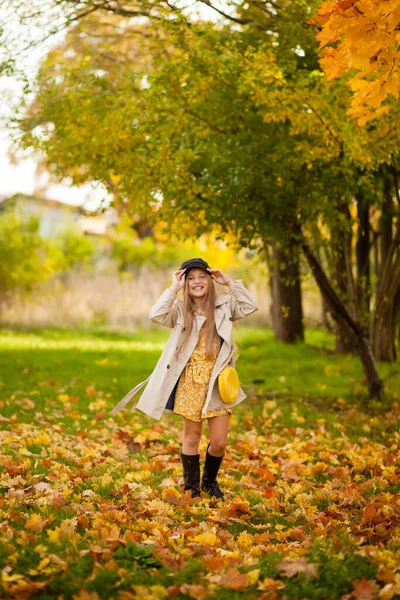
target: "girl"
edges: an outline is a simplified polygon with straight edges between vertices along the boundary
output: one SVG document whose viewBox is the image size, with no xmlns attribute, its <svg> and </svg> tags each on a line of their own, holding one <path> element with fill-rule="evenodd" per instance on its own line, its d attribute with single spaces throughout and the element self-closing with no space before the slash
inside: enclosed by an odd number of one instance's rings
<svg viewBox="0 0 400 600">
<path fill-rule="evenodd" d="M 210 442 L 207 448 L 201 484 L 201 490 L 217 498 L 225 497 L 216 479 L 226 447 L 231 409 L 246 397 L 241 387 L 237 399 L 229 405 L 223 403 L 218 390 L 218 375 L 227 366 L 235 366 L 237 348 L 232 339 L 232 322 L 258 310 L 256 302 L 240 280 L 233 280 L 217 268 L 212 268 L 200 257 L 183 262 L 179 271 L 174 272 L 172 285 L 164 291 L 151 310 L 149 317 L 152 321 L 173 329 L 166 346 L 153 372 L 146 381 L 139 384 L 129 392 L 112 411 L 113 415 L 121 408 L 147 383 L 147 387 L 135 407 L 158 420 L 165 411 L 183 416 L 183 444 L 181 454 L 185 490 L 191 490 L 192 497 L 200 497 L 200 467 L 199 444 L 201 437 L 203 420 L 208 419 Z M 230 288 L 231 294 L 216 294 L 214 281 Z M 183 301 L 176 300 L 177 294 L 183 288 Z"/>
</svg>

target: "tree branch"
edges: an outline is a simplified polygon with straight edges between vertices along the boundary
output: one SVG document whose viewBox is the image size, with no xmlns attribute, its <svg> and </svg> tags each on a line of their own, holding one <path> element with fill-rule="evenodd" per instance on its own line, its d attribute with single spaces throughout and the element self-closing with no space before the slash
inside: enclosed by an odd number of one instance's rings
<svg viewBox="0 0 400 600">
<path fill-rule="evenodd" d="M 248 25 L 250 24 L 254 25 L 265 32 L 265 27 L 251 19 L 246 19 L 237 17 L 233 17 L 233 16 L 226 13 L 220 9 L 215 6 L 211 4 L 210 0 L 198 0 L 202 3 L 208 6 L 222 16 L 227 19 L 238 24 L 244 25 Z"/>
<path fill-rule="evenodd" d="M 330 312 L 334 318 L 339 316 L 346 321 L 357 336 L 363 335 L 364 333 L 360 325 L 353 318 L 326 275 L 319 261 L 307 242 L 304 235 L 301 241 L 301 247 L 306 257 L 315 278 L 328 303 Z"/>
</svg>

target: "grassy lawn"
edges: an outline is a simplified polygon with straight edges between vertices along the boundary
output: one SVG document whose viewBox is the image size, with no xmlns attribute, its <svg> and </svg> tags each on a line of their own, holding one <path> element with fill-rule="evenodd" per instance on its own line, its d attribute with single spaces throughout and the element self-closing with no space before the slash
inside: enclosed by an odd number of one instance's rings
<svg viewBox="0 0 400 600">
<path fill-rule="evenodd" d="M 239 351 L 238 371 L 248 398 L 233 411 L 229 444 L 218 479 L 227 496 L 224 502 L 204 497 L 193 502 L 184 492 L 180 459 L 181 418 L 167 414 L 158 422 L 128 408 L 111 418 L 110 410 L 135 384 L 147 378 L 156 363 L 170 331 L 162 328 L 126 334 L 96 330 L 0 330 L 0 522 L 1 598 L 35 598 L 67 600 L 195 598 L 326 599 L 389 598 L 400 597 L 400 534 L 399 411 L 400 365 L 378 365 L 388 393 L 383 403 L 367 403 L 363 375 L 358 358 L 332 355 L 333 338 L 319 331 L 308 331 L 306 344 L 286 346 L 275 341 L 270 331 L 239 326 L 235 336 Z M 203 460 L 207 442 L 207 424 L 199 449 Z"/>
</svg>

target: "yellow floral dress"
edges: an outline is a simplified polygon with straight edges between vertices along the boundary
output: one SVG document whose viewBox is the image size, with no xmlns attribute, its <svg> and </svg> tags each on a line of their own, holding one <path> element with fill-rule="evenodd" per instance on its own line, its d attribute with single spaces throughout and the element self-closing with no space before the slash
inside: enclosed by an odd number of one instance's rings
<svg viewBox="0 0 400 600">
<path fill-rule="evenodd" d="M 183 416 L 191 421 L 200 422 L 205 419 L 216 416 L 233 413 L 231 409 L 222 409 L 211 411 L 201 412 L 206 400 L 207 396 L 210 378 L 220 349 L 218 343 L 214 346 L 212 359 L 206 359 L 206 338 L 203 323 L 199 333 L 199 338 L 196 346 L 185 367 L 182 372 L 176 391 L 174 409 L 174 413 Z M 203 311 L 198 311 L 197 314 L 204 316 L 207 314 Z"/>
</svg>

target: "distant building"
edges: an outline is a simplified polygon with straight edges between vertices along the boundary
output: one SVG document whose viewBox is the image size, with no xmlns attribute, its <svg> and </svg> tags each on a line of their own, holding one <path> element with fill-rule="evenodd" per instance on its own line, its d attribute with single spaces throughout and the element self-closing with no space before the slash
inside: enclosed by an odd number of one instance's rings
<svg viewBox="0 0 400 600">
<path fill-rule="evenodd" d="M 26 218 L 32 215 L 36 215 L 39 220 L 39 233 L 44 237 L 54 237 L 63 230 L 71 226 L 75 226 L 87 235 L 103 238 L 106 238 L 109 227 L 118 222 L 119 218 L 116 212 L 113 208 L 108 208 L 102 213 L 95 215 L 90 215 L 90 211 L 88 211 L 82 207 L 42 197 L 24 194 L 17 194 L 8 197 L 4 196 L 0 196 L 0 214 L 5 211 L 11 211 L 22 218 Z"/>
</svg>

